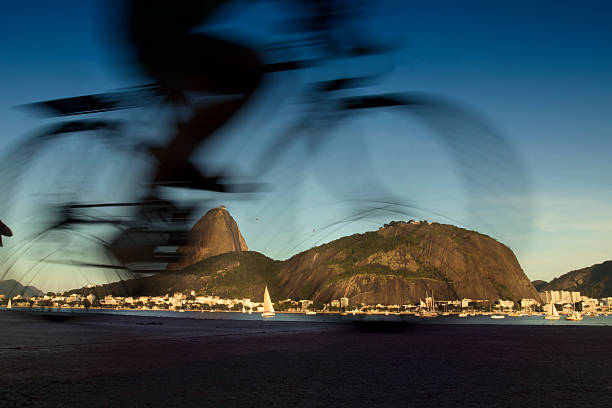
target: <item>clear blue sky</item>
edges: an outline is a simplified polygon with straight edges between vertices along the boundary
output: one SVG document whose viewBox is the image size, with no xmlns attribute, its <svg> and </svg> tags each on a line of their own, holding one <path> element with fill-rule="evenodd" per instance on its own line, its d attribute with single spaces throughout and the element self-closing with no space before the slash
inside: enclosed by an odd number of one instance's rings
<svg viewBox="0 0 612 408">
<path fill-rule="evenodd" d="M 304 150 L 294 149 L 275 173 L 267 176 L 278 188 L 256 201 L 234 200 L 224 197 L 205 205 L 226 205 L 238 223 L 251 249 L 282 259 L 318 243 L 350 233 L 366 231 L 392 219 L 410 218 L 384 210 L 375 211 L 367 220 L 328 229 L 321 228 L 347 216 L 348 207 L 340 200 L 382 197 L 389 193 L 427 211 L 413 211 L 414 217 L 461 225 L 493 236 L 513 249 L 529 278 L 549 280 L 570 270 L 612 259 L 612 161 L 609 157 L 612 147 L 612 56 L 610 51 L 612 2 L 535 1 L 501 2 L 480 1 L 383 2 L 363 27 L 377 38 L 403 44 L 388 60 L 367 61 L 337 69 L 349 73 L 392 71 L 374 90 L 415 91 L 446 95 L 474 109 L 509 140 L 522 159 L 528 183 L 523 197 L 493 197 L 530 203 L 531 212 L 522 219 L 497 213 L 499 208 L 484 196 L 477 197 L 483 219 L 475 220 L 465 211 L 468 199 L 444 147 L 429 136 L 427 129 L 400 115 L 390 113 L 365 115 L 334 130 L 335 139 L 326 145 L 316 162 L 301 159 Z M 112 38 L 108 23 L 117 20 L 102 1 L 24 1 L 0 6 L 0 120 L 2 124 L 1 152 L 38 126 L 49 122 L 14 106 L 41 100 L 100 92 L 136 84 Z M 221 166 L 230 153 L 232 163 L 248 174 L 257 138 L 264 138 L 292 114 L 295 105 L 286 104 L 273 112 L 275 120 L 267 120 L 264 113 L 253 110 L 227 132 L 226 143 L 202 153 Z M 270 25 L 278 16 L 274 5 L 263 3 L 250 6 L 237 2 L 243 13 L 219 28 L 236 28 L 262 41 L 268 38 Z M 294 77 L 283 77 L 268 97 L 282 101 Z M 20 220 L 0 217 L 19 231 Z M 530 223 L 529 234 L 516 226 L 520 222 Z M 369 191 L 351 189 L 350 185 L 369 185 Z M 369 165 L 354 157 L 368 157 Z M 294 163 L 306 168 L 299 173 Z"/>
</svg>

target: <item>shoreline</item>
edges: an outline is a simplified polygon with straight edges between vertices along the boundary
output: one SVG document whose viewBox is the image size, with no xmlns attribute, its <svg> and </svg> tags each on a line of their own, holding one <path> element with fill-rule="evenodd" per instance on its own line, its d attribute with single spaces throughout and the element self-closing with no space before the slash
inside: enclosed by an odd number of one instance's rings
<svg viewBox="0 0 612 408">
<path fill-rule="evenodd" d="M 0 308 L 0 312 L 5 311 L 60 319 L 75 318 L 98 315 L 114 316 L 155 317 L 166 319 L 183 319 L 203 321 L 209 320 L 216 321 L 256 321 L 265 320 L 271 322 L 332 323 L 370 323 L 383 322 L 389 324 L 407 324 L 476 325 L 513 326 L 575 326 L 608 327 L 612 326 L 612 316 L 586 316 L 580 321 L 570 321 L 565 319 L 553 320 L 545 320 L 542 314 L 534 314 L 526 316 L 518 316 L 504 315 L 504 318 L 495 318 L 500 314 L 481 314 L 465 317 L 454 315 L 423 316 L 411 314 L 355 313 L 318 313 L 314 315 L 309 315 L 305 313 L 281 312 L 270 318 L 263 318 L 259 312 L 250 314 L 233 311 L 186 311 L 182 312 L 167 310 L 143 309 L 79 308 L 25 308 L 15 307 L 10 309 Z"/>
</svg>

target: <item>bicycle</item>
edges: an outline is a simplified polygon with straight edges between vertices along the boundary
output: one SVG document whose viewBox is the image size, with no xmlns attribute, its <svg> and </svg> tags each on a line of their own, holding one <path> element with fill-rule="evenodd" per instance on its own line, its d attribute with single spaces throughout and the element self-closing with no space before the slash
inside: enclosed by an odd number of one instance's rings
<svg viewBox="0 0 612 408">
<path fill-rule="evenodd" d="M 69 266 L 90 283 L 100 281 L 103 274 L 107 280 L 170 272 L 164 266 L 179 259 L 174 247 L 186 245 L 191 220 L 198 206 L 173 198 L 163 197 L 165 189 L 186 189 L 209 192 L 256 192 L 262 185 L 257 183 L 235 185 L 224 181 L 224 175 L 199 170 L 189 159 L 202 142 L 184 139 L 174 144 L 181 152 L 176 159 L 171 153 L 172 140 L 164 149 L 148 140 L 135 140 L 128 128 L 135 122 L 112 117 L 108 119 L 68 120 L 43 131 L 18 145 L 7 155 L 0 173 L 4 182 L 16 179 L 37 162 L 52 161 L 54 153 L 68 145 L 82 144 L 85 151 L 109 149 L 104 154 L 140 157 L 144 168 L 149 164 L 148 174 L 133 183 L 137 189 L 118 193 L 115 200 L 100 200 L 88 179 L 63 181 L 49 189 L 38 187 L 39 194 L 44 192 L 50 202 L 41 212 L 37 222 L 45 221 L 44 227 L 39 226 L 5 257 L 3 279 L 25 256 L 34 255 L 45 242 L 51 247 L 38 255 L 22 277 L 28 277 L 30 283 L 51 264 Z M 442 144 L 448 146 L 468 183 L 490 185 L 478 164 L 474 168 L 470 163 L 476 154 L 484 156 L 483 164 L 491 157 L 501 161 L 505 167 L 501 173 L 506 176 L 521 168 L 520 161 L 507 142 L 470 113 L 445 99 L 429 95 L 405 93 L 391 94 L 369 94 L 362 91 L 355 96 L 345 96 L 343 92 L 354 91 L 365 86 L 373 78 L 340 76 L 306 84 L 303 96 L 312 109 L 296 121 L 289 123 L 286 129 L 264 147 L 255 174 L 267 171 L 298 141 L 306 140 L 313 155 L 332 128 L 349 119 L 353 113 L 383 109 L 402 109 L 428 125 Z M 158 83 L 115 92 L 54 100 L 31 105 L 38 109 L 46 109 L 60 117 L 116 114 L 151 105 L 174 109 L 186 103 L 181 96 Z M 259 66 L 257 75 L 273 75 L 280 72 L 307 70 L 325 63 L 331 57 L 326 54 L 321 57 L 273 62 Z M 370 208 L 341 219 L 340 223 L 352 222 L 380 209 L 407 215 L 409 207 L 397 200 L 376 200 Z M 288 42 L 269 46 L 269 51 L 286 50 L 326 44 L 319 34 L 295 43 Z M 91 169 L 83 169 L 82 162 L 77 162 L 75 170 L 80 175 L 101 174 L 106 164 L 92 160 L 86 163 Z M 381 53 L 381 47 L 354 47 L 342 54 L 349 57 Z M 242 104 L 228 107 L 227 119 L 233 117 Z M 75 254 L 87 252 L 93 260 L 75 260 Z M 128 189 L 131 184 L 124 180 L 118 187 Z M 109 181 L 102 178 L 101 183 L 107 192 Z M 458 125 L 465 134 L 458 136 L 455 130 Z M 330 230 L 339 224 L 333 222 L 323 230 Z M 525 178 L 519 174 L 516 178 L 519 185 Z M 4 186 L 8 196 L 12 197 L 11 188 Z M 217 124 L 212 126 L 211 134 L 219 129 Z M 114 278 L 107 277 L 107 271 L 114 273 Z M 499 185 L 495 189 L 504 190 L 507 186 Z M 103 250 L 94 255 L 95 248 Z M 179 123 L 177 112 L 174 123 Z"/>
</svg>

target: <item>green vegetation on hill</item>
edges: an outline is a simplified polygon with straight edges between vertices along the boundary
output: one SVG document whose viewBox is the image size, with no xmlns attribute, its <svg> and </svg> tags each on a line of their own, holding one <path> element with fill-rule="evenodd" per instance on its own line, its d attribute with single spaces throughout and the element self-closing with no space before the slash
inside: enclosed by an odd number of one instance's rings
<svg viewBox="0 0 612 408">
<path fill-rule="evenodd" d="M 385 236 L 376 231 L 372 231 L 361 234 L 356 234 L 336 240 L 327 244 L 311 249 L 311 251 L 323 250 L 331 248 L 337 250 L 345 257 L 341 260 L 331 260 L 327 263 L 341 268 L 343 272 L 336 276 L 335 280 L 344 280 L 358 274 L 385 275 L 393 275 L 408 279 L 416 279 L 423 278 L 447 282 L 448 280 L 445 274 L 433 266 L 424 255 L 420 256 L 423 240 L 418 231 L 425 231 L 429 238 L 433 235 L 448 236 L 451 231 L 454 239 L 465 240 L 470 232 L 451 226 L 447 226 L 435 223 L 433 224 L 417 223 L 410 225 L 412 233 L 399 232 L 391 237 Z M 414 271 L 403 268 L 392 269 L 387 266 L 378 264 L 370 264 L 365 262 L 370 256 L 376 253 L 392 251 L 400 247 L 406 247 L 419 268 Z M 391 225 L 405 225 L 395 222 Z"/>
<path fill-rule="evenodd" d="M 267 285 L 271 295 L 280 295 L 280 287 L 278 273 L 280 262 L 271 259 L 257 252 L 251 251 L 235 252 L 227 253 L 206 259 L 190 266 L 181 271 L 180 275 L 194 275 L 206 278 L 198 288 L 199 291 L 210 293 L 224 293 L 237 297 L 244 293 L 253 293 L 258 298 L 263 295 L 263 288 Z M 260 294 L 256 288 L 261 288 Z"/>
<path fill-rule="evenodd" d="M 93 292 L 99 298 L 107 295 L 120 296 L 156 296 L 178 292 L 187 293 L 193 290 L 199 295 L 215 295 L 228 298 L 238 298 L 247 297 L 259 302 L 263 296 L 264 288 L 267 284 L 272 297 L 278 298 L 281 292 L 278 277 L 278 262 L 254 251 L 227 253 L 215 256 L 196 263 L 178 272 L 167 272 L 151 276 L 112 283 L 91 289 L 83 288 L 71 291 L 68 293 L 79 293 L 85 295 Z"/>
</svg>

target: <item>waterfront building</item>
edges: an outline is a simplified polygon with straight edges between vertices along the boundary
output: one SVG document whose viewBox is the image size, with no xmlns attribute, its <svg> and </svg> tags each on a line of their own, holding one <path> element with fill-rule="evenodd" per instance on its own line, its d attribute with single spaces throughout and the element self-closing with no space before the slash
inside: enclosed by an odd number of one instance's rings
<svg viewBox="0 0 612 408">
<path fill-rule="evenodd" d="M 599 303 L 597 299 L 589 298 L 585 296 L 583 296 L 581 301 L 582 303 L 582 310 L 584 311 L 588 311 L 586 310 L 592 311 L 596 310 L 597 307 Z"/>
<path fill-rule="evenodd" d="M 111 295 L 106 295 L 103 302 L 106 305 L 115 306 L 120 304 L 119 299 L 120 298 L 115 298 Z"/>
<path fill-rule="evenodd" d="M 300 305 L 301 311 L 307 311 L 309 307 L 309 306 L 313 304 L 313 301 L 309 300 L 301 300 L 299 301 Z"/>
<path fill-rule="evenodd" d="M 178 294 L 181 296 L 177 297 L 175 293 L 175 295 L 170 301 L 170 305 L 173 307 L 181 307 L 183 304 L 182 294 Z"/>
<path fill-rule="evenodd" d="M 514 302 L 510 300 L 505 300 L 499 299 L 498 302 L 499 307 L 503 309 L 512 309 L 514 305 Z"/>
<path fill-rule="evenodd" d="M 345 297 L 341 297 L 343 298 L 340 298 L 340 306 L 341 308 L 345 308 L 349 306 L 349 299 Z"/>
<path fill-rule="evenodd" d="M 526 299 L 521 299 L 520 304 L 522 309 L 538 306 L 540 303 L 534 299 L 528 298 L 524 298 Z"/>
</svg>

